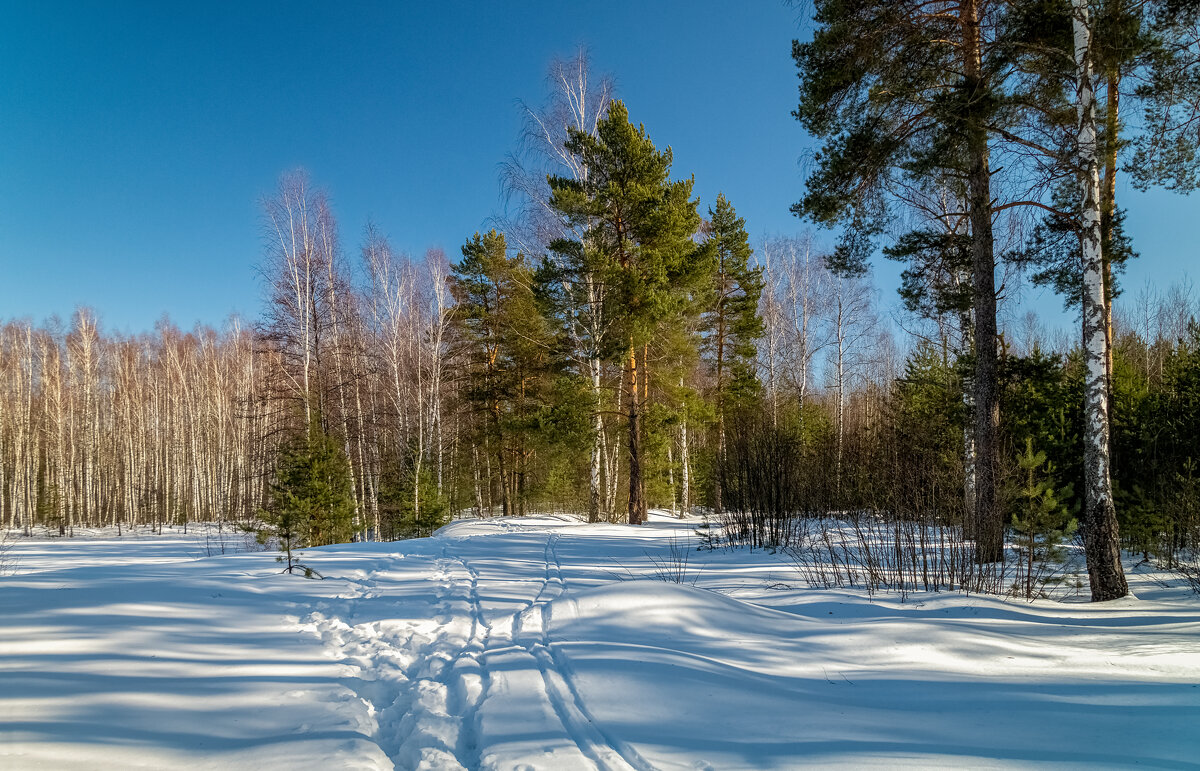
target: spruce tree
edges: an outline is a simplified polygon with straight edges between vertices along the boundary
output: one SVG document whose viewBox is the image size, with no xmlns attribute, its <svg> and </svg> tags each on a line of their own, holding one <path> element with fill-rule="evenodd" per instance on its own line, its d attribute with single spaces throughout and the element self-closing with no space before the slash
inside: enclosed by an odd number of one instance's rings
<svg viewBox="0 0 1200 771">
<path fill-rule="evenodd" d="M 738 217 L 732 205 L 721 193 L 710 211 L 709 242 L 714 249 L 715 268 L 705 301 L 702 330 L 705 338 L 706 363 L 713 379 L 712 396 L 716 414 L 717 446 L 716 468 L 721 468 L 725 458 L 725 425 L 728 412 L 751 401 L 758 391 L 758 380 L 755 372 L 756 342 L 765 329 L 757 311 L 763 287 L 762 270 L 749 264 L 752 253 L 743 218 Z M 720 481 L 714 486 L 714 508 L 717 515 L 723 513 Z"/>
<path fill-rule="evenodd" d="M 265 526 L 259 533 L 260 540 L 276 538 L 286 560 L 286 573 L 301 567 L 309 578 L 315 572 L 295 560 L 294 549 L 348 542 L 353 534 L 354 507 L 349 462 L 337 439 L 324 432 L 320 426 L 319 415 L 314 412 L 314 420 L 305 434 L 287 444 L 280 452 L 275 481 L 272 485 L 269 506 L 259 514 Z"/>
<path fill-rule="evenodd" d="M 964 469 L 961 460 L 966 418 L 962 394 L 962 368 L 955 365 L 946 346 L 922 340 L 908 356 L 902 377 L 896 380 L 893 391 L 891 428 L 899 445 L 904 448 L 906 472 L 891 482 L 906 492 L 897 498 L 902 510 L 895 512 L 901 516 L 927 517 L 932 511 L 964 512 L 963 523 L 969 525 L 971 512 L 963 507 L 963 498 L 959 494 Z M 923 501 L 931 511 L 903 510 L 904 501 Z M 951 514 L 949 521 L 961 520 L 956 514 Z"/>
</svg>

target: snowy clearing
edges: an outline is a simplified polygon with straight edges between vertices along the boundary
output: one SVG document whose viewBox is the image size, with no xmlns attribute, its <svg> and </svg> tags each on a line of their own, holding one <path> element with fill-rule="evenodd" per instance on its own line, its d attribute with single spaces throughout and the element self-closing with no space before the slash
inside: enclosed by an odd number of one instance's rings
<svg viewBox="0 0 1200 771">
<path fill-rule="evenodd" d="M 328 577 L 322 581 L 282 575 L 272 553 L 213 553 L 205 534 L 16 540 L 17 572 L 0 580 L 0 768 L 709 769 L 892 766 L 1200 768 L 1200 599 L 1159 573 L 1130 571 L 1136 598 L 1099 606 L 949 594 L 866 597 L 855 591 L 807 589 L 784 558 L 750 551 L 696 552 L 690 524 L 657 517 L 647 526 L 581 525 L 564 517 L 455 522 L 430 539 L 308 549 L 303 560 Z M 672 565 L 671 546 L 691 542 L 687 566 Z M 674 571 L 683 582 L 659 580 Z"/>
</svg>

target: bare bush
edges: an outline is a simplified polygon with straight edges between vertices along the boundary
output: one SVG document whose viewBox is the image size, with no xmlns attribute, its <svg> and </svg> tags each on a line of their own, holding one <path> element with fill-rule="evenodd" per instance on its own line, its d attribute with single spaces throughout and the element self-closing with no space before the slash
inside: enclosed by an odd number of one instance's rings
<svg viewBox="0 0 1200 771">
<path fill-rule="evenodd" d="M 741 416 L 734 424 L 729 436 L 725 459 L 719 469 L 719 483 L 723 491 L 725 509 L 718 517 L 721 539 L 730 544 L 774 549 L 786 547 L 797 542 L 802 534 L 797 529 L 803 525 L 797 514 L 806 512 L 810 503 L 805 476 L 806 466 L 802 459 L 803 443 L 798 432 L 765 419 L 763 415 Z"/>
<path fill-rule="evenodd" d="M 1004 594 L 1014 578 L 1008 575 L 1012 568 L 1005 563 L 975 564 L 972 543 L 963 539 L 960 528 L 858 512 L 843 520 L 824 519 L 810 524 L 808 538 L 786 549 L 796 569 L 808 586 L 815 588 L 863 587 L 868 593 L 893 592 L 903 595 L 916 591 L 958 591 Z"/>
<path fill-rule="evenodd" d="M 12 575 L 15 574 L 17 567 L 17 557 L 14 550 L 15 542 L 15 536 L 11 530 L 5 529 L 0 529 L 0 576 Z"/>
<path fill-rule="evenodd" d="M 667 555 L 661 556 L 656 556 L 647 552 L 647 556 L 653 566 L 654 577 L 658 580 L 671 583 L 695 585 L 699 577 L 700 569 L 693 570 L 690 566 L 690 558 L 692 550 L 691 539 L 674 536 L 670 539 Z"/>
</svg>

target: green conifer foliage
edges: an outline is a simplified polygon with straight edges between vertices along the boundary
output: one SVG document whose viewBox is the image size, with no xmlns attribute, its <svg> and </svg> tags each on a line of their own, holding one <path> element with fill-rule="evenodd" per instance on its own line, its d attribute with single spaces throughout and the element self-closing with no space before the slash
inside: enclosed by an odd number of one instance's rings
<svg viewBox="0 0 1200 771">
<path fill-rule="evenodd" d="M 1125 547 L 1172 567 L 1193 558 L 1200 550 L 1200 476 L 1196 473 L 1200 456 L 1200 327 L 1193 326 L 1187 337 L 1175 340 L 1144 341 L 1131 334 L 1125 335 L 1117 352 L 1114 385 L 1114 484 L 1118 496 L 1121 533 Z"/>
<path fill-rule="evenodd" d="M 1047 564 L 1063 560 L 1063 543 L 1076 532 L 1078 524 L 1064 503 L 1071 495 L 1069 487 L 1060 490 L 1055 488 L 1052 465 L 1047 463 L 1045 452 L 1035 451 L 1032 439 L 1027 437 L 1024 451 L 1017 459 L 1019 481 L 1011 491 L 1014 512 L 1012 520 L 1024 573 L 1022 589 L 1026 598 L 1033 599 L 1038 586 L 1047 580 Z"/>
<path fill-rule="evenodd" d="M 894 505 L 900 515 L 916 517 L 934 516 L 946 523 L 962 524 L 964 515 L 962 489 L 963 466 L 961 461 L 964 430 L 967 418 L 962 398 L 962 367 L 955 364 L 946 348 L 922 341 L 908 357 L 903 376 L 895 382 L 893 401 L 893 428 L 898 446 L 903 447 L 907 462 L 906 473 L 897 476 L 893 483 L 902 490 Z M 879 472 L 875 469 L 867 469 L 866 474 L 873 475 Z M 920 510 L 910 502 L 920 502 Z M 870 488 L 870 479 L 864 486 Z"/>
<path fill-rule="evenodd" d="M 478 232 L 462 248 L 463 259 L 452 270 L 451 289 L 457 304 L 454 321 L 457 338 L 455 354 L 462 367 L 465 399 L 475 420 L 474 439 L 495 460 L 494 479 L 489 481 L 505 515 L 522 514 L 529 489 L 527 474 L 532 456 L 541 405 L 545 404 L 552 340 L 533 290 L 534 275 L 523 254 L 509 255 L 504 235 L 493 230 L 481 236 Z"/>
<path fill-rule="evenodd" d="M 388 537 L 396 538 L 429 537 L 436 530 L 449 522 L 449 508 L 445 498 L 439 495 L 435 477 L 428 463 L 418 467 L 414 462 L 403 463 L 402 470 L 389 470 L 380 481 L 379 502 L 383 520 L 389 529 Z M 419 508 L 414 504 L 419 501 Z"/>
<path fill-rule="evenodd" d="M 756 341 L 763 335 L 764 325 L 757 311 L 763 287 L 762 268 L 749 265 L 752 254 L 744 219 L 737 216 L 733 206 L 720 194 L 710 213 L 710 238 L 715 251 L 715 268 L 713 272 L 708 308 L 704 314 L 704 330 L 706 334 L 709 363 L 716 377 L 718 416 L 728 407 L 734 407 L 753 398 L 759 388 L 755 371 Z"/>
<path fill-rule="evenodd" d="M 756 341 L 763 334 L 764 324 L 757 312 L 763 286 L 762 269 L 749 265 L 752 252 L 745 224 L 722 193 L 710 211 L 709 243 L 714 249 L 715 266 L 711 282 L 705 293 L 702 331 L 705 341 L 706 362 L 713 379 L 713 395 L 717 426 L 717 459 L 719 468 L 725 457 L 725 420 L 730 411 L 752 403 L 760 388 L 755 371 Z M 714 509 L 719 516 L 723 507 L 719 483 L 714 490 Z"/>
<path fill-rule="evenodd" d="M 566 148 L 588 170 L 585 179 L 550 176 L 551 204 L 581 236 L 580 240 L 559 240 L 552 248 L 566 260 L 584 261 L 604 283 L 611 316 L 604 321 L 614 332 L 606 337 L 603 358 L 624 367 L 623 385 L 627 425 L 629 482 L 628 515 L 630 524 L 644 523 L 647 510 L 642 422 L 646 408 L 648 349 L 654 339 L 686 319 L 694 296 L 712 270 L 711 248 L 692 239 L 700 224 L 696 201 L 691 198 L 693 180 L 670 181 L 671 150 L 658 151 L 642 126 L 631 125 L 625 104 L 615 100 L 593 136 L 570 128 Z"/>
<path fill-rule="evenodd" d="M 276 538 L 287 562 L 286 573 L 301 567 L 309 577 L 313 571 L 295 560 L 294 549 L 346 542 L 352 538 L 354 508 L 349 463 L 339 442 L 320 428 L 317 418 L 304 436 L 286 445 L 280 453 L 275 481 L 272 485 L 270 504 L 260 515 L 265 527 L 259 533 L 260 540 Z"/>
</svg>

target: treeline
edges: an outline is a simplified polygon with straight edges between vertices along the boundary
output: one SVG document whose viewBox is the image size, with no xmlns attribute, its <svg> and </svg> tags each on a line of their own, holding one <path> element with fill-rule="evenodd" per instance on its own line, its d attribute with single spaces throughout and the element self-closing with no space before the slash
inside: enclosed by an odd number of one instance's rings
<svg viewBox="0 0 1200 771">
<path fill-rule="evenodd" d="M 931 568 L 898 555 L 893 564 L 963 587 L 987 565 L 1006 565 L 1011 537 L 1023 539 L 1027 573 L 1080 523 L 1095 600 L 1124 594 L 1121 545 L 1169 559 L 1195 547 L 1195 307 L 1176 300 L 1170 325 L 1150 301 L 1123 323 L 1114 310 L 1121 264 L 1135 256 L 1114 197 L 1123 149 L 1137 150 L 1139 181 L 1186 188 L 1196 180 L 1185 136 L 1200 68 L 1191 5 L 1074 3 L 859 4 L 817 3 L 815 37 L 793 49 L 802 79 L 797 119 L 822 142 L 795 213 L 840 234 L 833 249 L 817 249 L 811 237 L 770 239 L 753 251 L 744 222 L 724 195 L 703 206 L 672 162 L 581 56 L 552 65 L 546 103 L 526 109 L 527 131 L 503 172 L 510 207 L 493 229 L 468 236 L 453 262 L 438 251 L 412 261 L 369 225 L 354 256 L 346 254 L 327 196 L 302 173 L 288 174 L 266 202 L 265 311 L 254 327 L 182 334 L 164 324 L 154 337 L 104 340 L 85 311 L 64 331 L 9 323 L 0 352 L 0 514 L 10 526 L 264 520 L 295 545 L 428 534 L 454 512 L 512 515 L 565 508 L 599 520 L 643 522 L 650 507 L 711 511 L 730 541 L 789 546 L 804 514 L 850 516 L 857 522 L 915 523 L 905 538 L 951 538 L 950 563 Z M 1082 311 L 1083 335 L 1052 346 L 1000 321 L 1009 279 L 1023 272 L 1058 288 Z M 900 342 L 878 312 L 867 263 L 877 249 L 906 265 L 900 291 L 914 335 Z M 1117 108 L 1124 86 L 1147 112 L 1140 133 L 1129 137 Z"/>
<path fill-rule="evenodd" d="M 437 251 L 416 263 L 394 254 L 383 239 L 370 234 L 362 250 L 357 283 L 337 241 L 336 229 L 324 194 L 313 189 L 303 175 L 288 175 L 265 207 L 273 242 L 263 268 L 271 270 L 266 314 L 252 327 L 234 318 L 221 331 L 202 326 L 186 333 L 163 321 L 153 335 L 104 336 L 90 310 L 78 310 L 69 326 L 8 322 L 0 331 L 0 521 L 10 528 L 53 527 L 65 532 L 80 526 L 184 525 L 195 520 L 253 526 L 274 503 L 281 468 L 299 437 L 328 436 L 346 476 L 350 516 L 321 539 L 350 539 L 354 534 L 391 538 L 426 531 L 445 514 L 445 506 L 431 510 L 428 522 L 421 506 L 424 488 L 433 502 L 458 471 L 453 464 L 457 428 L 443 425 L 443 401 L 456 386 L 441 382 L 448 363 L 450 305 L 446 259 Z M 397 530 L 402 511 L 407 525 Z"/>
<path fill-rule="evenodd" d="M 35 328 L 29 322 L 9 322 L 0 328 L 0 512 L 4 526 L 27 529 L 38 523 L 65 532 L 79 526 L 179 523 L 197 519 L 216 521 L 249 517 L 262 502 L 267 471 L 274 463 L 270 421 L 255 396 L 262 388 L 267 361 L 255 353 L 254 335 L 235 320 L 222 332 L 201 326 L 187 334 L 164 322 L 152 336 L 103 337 L 91 312 L 80 309 L 67 327 L 57 324 Z"/>
<path fill-rule="evenodd" d="M 528 267 L 500 247 L 499 234 L 470 240 L 467 258 L 452 272 L 436 251 L 417 263 L 399 258 L 374 234 L 362 249 L 363 271 L 373 279 L 347 294 L 355 311 L 335 354 L 331 321 L 314 348 L 310 378 L 320 380 L 325 423 L 354 480 L 352 532 L 383 538 L 426 532 L 453 509 L 503 512 L 506 478 L 511 512 L 588 510 L 590 383 L 555 358 Z M 761 384 L 731 412 L 726 464 L 718 463 L 710 345 L 697 350 L 692 365 L 659 378 L 649 369 L 645 458 L 648 504 L 674 511 L 713 507 L 722 488 L 731 523 L 743 512 L 767 518 L 744 538 L 759 545 L 786 545 L 792 515 L 875 510 L 948 526 L 966 521 L 964 457 L 969 428 L 963 392 L 970 362 L 955 357 L 952 338 L 935 336 L 903 356 L 862 280 L 836 276 L 807 238 L 778 238 L 756 250 L 763 283 L 754 375 Z M 0 509 L 9 528 L 182 524 L 199 520 L 251 525 L 268 502 L 280 451 L 298 423 L 280 386 L 287 359 L 271 349 L 272 336 L 233 321 L 221 331 L 200 327 L 185 333 L 163 322 L 154 335 L 104 337 L 90 312 L 80 310 L 66 329 L 10 321 L 1 330 Z M 1114 386 L 1113 467 L 1123 545 L 1169 563 L 1194 553 L 1200 533 L 1200 433 L 1200 349 L 1194 300 L 1181 286 L 1164 295 L 1142 293 L 1117 312 Z M 1071 512 L 1081 511 L 1083 369 L 1079 353 L 1045 337 L 1032 323 L 1012 329 L 1000 350 L 1002 497 L 1007 521 L 1019 513 L 1018 460 L 1027 439 L 1048 456 L 1047 471 Z M 467 334 L 478 317 L 458 319 L 450 290 L 474 271 L 487 243 L 511 293 L 501 304 L 514 323 L 500 326 L 491 350 Z M 619 518 L 626 501 L 621 414 L 601 414 L 601 518 Z M 601 391 L 615 408 L 622 372 L 611 365 L 602 370 Z M 680 409 L 659 403 L 681 380 L 692 399 Z M 497 457 L 491 406 L 499 406 L 502 455 Z M 512 381 L 488 402 L 488 364 L 494 381 Z"/>
</svg>

